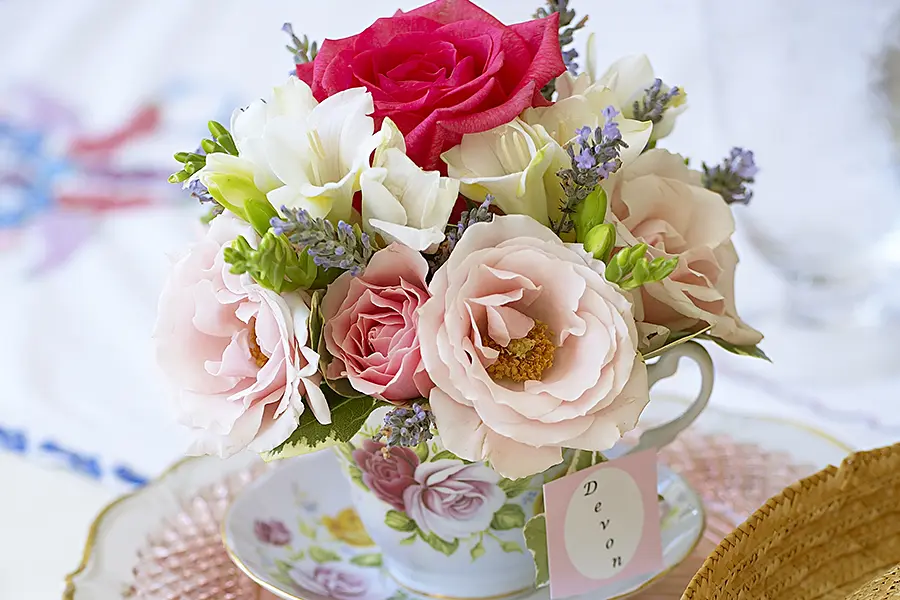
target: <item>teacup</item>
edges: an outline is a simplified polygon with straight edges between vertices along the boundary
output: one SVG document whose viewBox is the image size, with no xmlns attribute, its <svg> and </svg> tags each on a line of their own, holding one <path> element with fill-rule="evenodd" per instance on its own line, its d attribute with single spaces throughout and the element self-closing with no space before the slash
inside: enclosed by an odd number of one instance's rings
<svg viewBox="0 0 900 600">
<path fill-rule="evenodd" d="M 383 554 L 384 566 L 397 583 L 418 595 L 460 598 L 496 598 L 517 595 L 532 589 L 535 576 L 532 558 L 525 545 L 523 526 L 527 520 L 543 511 L 542 485 L 566 473 L 566 461 L 526 480 L 506 480 L 483 462 L 464 462 L 445 450 L 438 436 L 417 448 L 393 448 L 388 452 L 372 437 L 382 426 L 387 407 L 371 413 L 362 431 L 350 442 L 337 447 L 341 465 L 351 482 L 351 497 L 364 526 Z M 613 456 L 667 445 L 700 415 L 711 396 L 714 374 L 711 358 L 702 346 L 692 341 L 672 348 L 647 368 L 650 387 L 676 373 L 680 357 L 692 359 L 699 367 L 702 379 L 699 393 L 686 412 L 674 420 L 643 432 L 635 446 L 613 448 Z"/>
</svg>

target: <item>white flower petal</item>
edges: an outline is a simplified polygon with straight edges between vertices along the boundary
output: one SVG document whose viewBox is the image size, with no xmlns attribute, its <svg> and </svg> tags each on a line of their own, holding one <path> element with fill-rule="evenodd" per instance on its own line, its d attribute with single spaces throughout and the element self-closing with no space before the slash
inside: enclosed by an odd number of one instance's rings
<svg viewBox="0 0 900 600">
<path fill-rule="evenodd" d="M 421 252 L 433 252 L 438 244 L 444 240 L 445 236 L 441 228 L 434 227 L 425 229 L 414 228 L 376 219 L 369 219 L 367 222 L 370 228 L 382 234 L 386 241 L 391 242 L 395 241 Z"/>
</svg>

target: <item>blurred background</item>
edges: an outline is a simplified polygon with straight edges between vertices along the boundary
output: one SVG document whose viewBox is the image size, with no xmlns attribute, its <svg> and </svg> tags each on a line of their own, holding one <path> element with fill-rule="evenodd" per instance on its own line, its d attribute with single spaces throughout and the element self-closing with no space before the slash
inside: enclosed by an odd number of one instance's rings
<svg viewBox="0 0 900 600">
<path fill-rule="evenodd" d="M 157 297 L 171 257 L 198 234 L 200 210 L 189 197 L 165 178 L 177 168 L 171 154 L 197 145 L 210 118 L 226 122 L 233 109 L 265 94 L 293 70 L 283 22 L 317 40 L 355 34 L 378 17 L 422 3 L 409 0 L 0 0 L 0 316 L 0 477 L 0 598 L 56 598 L 61 576 L 75 566 L 90 519 L 107 499 L 140 485 L 181 455 L 187 440 L 174 422 L 167 392 L 155 365 L 151 340 Z M 861 448 L 900 440 L 900 351 L 900 180 L 897 143 L 900 138 L 900 2 L 893 0 L 761 0 L 739 3 L 704 0 L 624 2 L 571 1 L 574 9 L 591 17 L 587 30 L 595 32 L 598 69 L 627 54 L 648 53 L 658 76 L 687 90 L 690 107 L 663 145 L 692 158 L 692 164 L 716 163 L 736 144 L 753 150 L 761 169 L 750 206 L 738 207 L 738 305 L 744 319 L 768 335 L 762 346 L 774 363 L 735 358 L 713 349 L 719 376 L 713 402 L 722 407 L 800 421 Z M 481 0 L 479 4 L 507 23 L 529 19 L 539 1 Z M 694 383 L 689 373 L 668 386 L 689 391 Z"/>
</svg>

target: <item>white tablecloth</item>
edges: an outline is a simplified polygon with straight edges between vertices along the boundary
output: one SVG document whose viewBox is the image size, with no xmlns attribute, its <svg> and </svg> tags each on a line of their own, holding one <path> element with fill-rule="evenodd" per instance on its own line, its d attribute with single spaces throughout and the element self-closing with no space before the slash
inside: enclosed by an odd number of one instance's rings
<svg viewBox="0 0 900 600">
<path fill-rule="evenodd" d="M 353 34 L 378 17 L 418 4 L 413 0 L 268 0 L 262 3 L 245 0 L 0 0 L 0 36 L 6 50 L 0 54 L 0 177 L 26 174 L 24 192 L 0 187 L 0 314 L 4 315 L 0 362 L 0 471 L 6 484 L 0 501 L 0 598 L 54 598 L 58 577 L 74 565 L 88 518 L 109 496 L 155 474 L 182 452 L 186 438 L 173 422 L 166 391 L 154 364 L 150 334 L 168 258 L 196 234 L 198 208 L 174 188 L 159 183 L 175 166 L 170 153 L 195 147 L 209 118 L 226 121 L 231 108 L 248 102 L 285 78 L 292 65 L 280 27 L 285 20 L 315 39 Z M 626 53 L 647 52 L 661 77 L 688 90 L 691 107 L 665 144 L 699 161 L 715 162 L 738 140 L 728 140 L 719 116 L 728 97 L 714 43 L 733 27 L 709 0 L 596 3 L 574 0 L 575 9 L 590 9 L 601 66 Z M 764 367 L 715 352 L 720 374 L 713 402 L 734 409 L 797 418 L 861 447 L 900 440 L 900 413 L 890 409 L 900 390 L 900 377 L 877 380 L 847 380 L 816 387 L 774 382 Z M 763 168 L 778 161 L 763 189 L 804 191 L 803 177 L 782 166 L 794 153 L 814 151 L 837 164 L 847 147 L 809 149 L 804 139 L 771 140 L 771 136 L 754 149 Z M 738 275 L 739 304 L 746 317 L 766 311 L 780 292 L 780 282 L 742 239 L 738 241 L 744 260 Z M 845 45 L 882 30 L 891 2 L 854 3 L 855 18 L 838 21 L 844 29 L 827 35 Z M 829 126 L 841 137 L 842 114 L 825 100 L 818 106 L 785 106 L 809 130 Z M 532 3 L 485 0 L 480 3 L 506 22 L 526 19 Z M 768 38 L 744 38 L 749 53 L 777 69 Z M 810 11 L 839 10 L 844 1 L 798 1 Z M 852 198 L 853 173 L 841 172 L 839 191 Z M 773 91 L 750 80 L 744 93 L 762 98 Z M 768 347 L 773 358 L 793 352 L 791 346 Z M 689 375 L 670 385 L 687 391 L 694 383 Z M 779 39 L 779 21 L 775 18 L 768 34 Z M 810 73 L 811 81 L 829 77 L 829 73 Z"/>
</svg>

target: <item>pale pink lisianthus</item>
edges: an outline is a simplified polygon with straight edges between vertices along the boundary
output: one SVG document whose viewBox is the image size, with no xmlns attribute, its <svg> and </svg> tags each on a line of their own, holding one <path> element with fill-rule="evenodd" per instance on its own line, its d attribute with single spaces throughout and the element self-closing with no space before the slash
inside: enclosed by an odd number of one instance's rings
<svg viewBox="0 0 900 600">
<path fill-rule="evenodd" d="M 431 385 L 421 361 L 417 328 L 418 310 L 429 297 L 426 281 L 428 264 L 419 252 L 399 243 L 394 243 L 384 249 L 376 252 L 361 275 L 342 274 L 328 289 L 322 301 L 322 310 L 326 348 L 333 358 L 326 373 L 330 379 L 346 378 L 354 389 L 361 393 L 393 402 L 401 402 L 426 396 Z"/>
<path fill-rule="evenodd" d="M 734 280 L 738 257 L 731 239 L 736 227 L 731 209 L 720 196 L 702 186 L 700 173 L 686 167 L 683 157 L 661 149 L 655 149 L 645 153 L 613 175 L 604 185 L 608 194 L 610 210 L 620 239 L 627 247 L 646 241 L 650 257 L 678 257 L 679 261 L 675 271 L 663 281 L 644 285 L 635 293 L 637 318 L 643 323 L 664 328 L 672 332 L 692 331 L 711 325 L 710 334 L 736 345 L 754 345 L 761 341 L 763 335 L 748 325 L 738 316 L 735 301 Z"/>
<path fill-rule="evenodd" d="M 213 219 L 204 238 L 190 248 L 187 254 L 175 263 L 161 295 L 155 335 L 158 362 L 176 390 L 180 420 L 198 434 L 190 453 L 229 456 L 245 448 L 258 452 L 270 451 L 290 436 L 305 408 L 304 398 L 320 422 L 330 423 L 330 411 L 319 387 L 318 356 L 308 345 L 307 323 L 310 310 L 300 294 L 277 294 L 258 285 L 247 275 L 234 275 L 224 259 L 224 248 L 241 234 L 254 246 L 260 240 L 247 224 L 226 213 Z"/>
<path fill-rule="evenodd" d="M 630 301 L 603 277 L 603 264 L 565 244 L 547 228 L 528 216 L 513 215 L 474 225 L 465 232 L 446 264 L 436 273 L 429 287 L 432 297 L 419 312 L 419 336 L 423 362 L 436 387 L 431 391 L 429 400 L 445 447 L 457 455 L 468 460 L 487 460 L 502 476 L 517 478 L 535 474 L 561 462 L 563 447 L 602 451 L 617 443 L 623 433 L 633 428 L 649 398 L 646 368 L 636 349 L 637 334 Z M 552 366 L 543 373 L 540 381 L 530 380 L 519 383 L 493 380 L 486 369 L 498 359 L 498 351 L 483 343 L 488 337 L 501 347 L 527 335 L 538 320 L 552 332 L 555 349 Z"/>
</svg>

